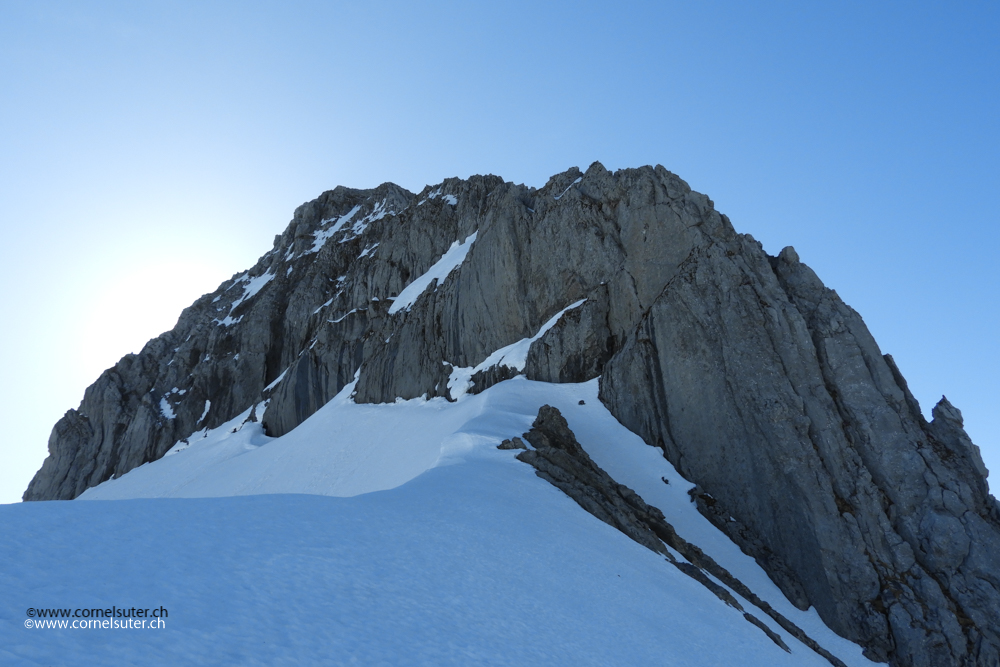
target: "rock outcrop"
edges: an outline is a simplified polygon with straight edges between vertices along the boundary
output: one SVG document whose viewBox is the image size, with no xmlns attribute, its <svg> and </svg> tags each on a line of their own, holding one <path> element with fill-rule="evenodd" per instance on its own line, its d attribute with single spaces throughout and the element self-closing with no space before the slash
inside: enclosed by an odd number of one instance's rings
<svg viewBox="0 0 1000 667">
<path fill-rule="evenodd" d="M 680 537 L 658 508 L 650 506 L 630 488 L 618 483 L 592 460 L 579 443 L 561 413 L 556 408 L 546 405 L 541 407 L 531 430 L 523 436 L 535 448 L 519 453 L 517 458 L 535 468 L 538 475 L 563 491 L 588 512 L 649 549 L 665 556 L 667 561 L 706 587 L 721 600 L 744 614 L 744 619 L 756 626 L 784 650 L 790 651 L 784 641 L 756 616 L 747 611 L 730 591 L 734 592 L 778 623 L 787 632 L 826 659 L 835 667 L 845 667 L 843 662 L 822 647 L 801 629 L 752 592 L 749 588 L 695 545 Z M 497 448 L 506 449 L 516 448 L 506 444 L 515 441 L 522 444 L 519 437 L 502 442 Z M 708 574 L 722 582 L 724 586 L 715 583 Z"/>
<path fill-rule="evenodd" d="M 289 226 L 253 269 L 234 277 L 184 311 L 175 327 L 104 373 L 52 431 L 49 456 L 24 495 L 26 500 L 67 498 L 161 456 L 177 442 L 246 413 L 274 435 L 287 434 L 357 376 L 356 402 L 385 402 L 424 395 L 452 398 L 518 374 L 550 382 L 582 381 L 601 375 L 601 399 L 620 421 L 657 448 L 699 488 L 698 507 L 761 563 L 795 605 L 813 605 L 833 629 L 865 646 L 870 656 L 900 665 L 996 665 L 1000 660 L 1000 510 L 987 488 L 983 463 L 962 427 L 960 412 L 943 399 L 927 423 L 891 358 L 882 354 L 859 316 L 821 283 L 790 247 L 770 258 L 750 236 L 738 234 L 709 199 L 660 166 L 610 172 L 595 162 L 585 173 L 573 168 L 536 190 L 491 176 L 447 180 L 416 195 L 389 183 L 372 190 L 335 189 L 298 208 Z"/>
<path fill-rule="evenodd" d="M 682 474 L 698 483 L 712 502 L 701 504 L 710 518 L 762 564 L 789 598 L 803 608 L 813 604 L 830 627 L 866 647 L 871 658 L 909 665 L 998 665 L 1000 605 L 1000 513 L 986 486 L 980 454 L 962 430 L 960 414 L 943 399 L 927 425 L 890 357 L 883 357 L 860 317 L 820 282 L 789 247 L 771 259 L 749 238 L 721 240 L 699 250 L 663 291 L 605 370 L 600 396 L 622 423 L 661 449 Z"/>
</svg>

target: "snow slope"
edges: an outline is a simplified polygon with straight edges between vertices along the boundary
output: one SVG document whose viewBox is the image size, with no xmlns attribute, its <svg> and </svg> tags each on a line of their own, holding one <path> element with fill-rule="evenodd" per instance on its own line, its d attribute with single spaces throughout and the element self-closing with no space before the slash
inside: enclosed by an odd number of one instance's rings
<svg viewBox="0 0 1000 667">
<path fill-rule="evenodd" d="M 570 500 L 504 455 L 491 462 L 437 468 L 397 489 L 347 498 L 300 495 L 46 503 L 6 506 L 0 514 L 6 539 L 0 549 L 5 567 L 0 579 L 5 604 L 0 612 L 0 663 L 7 665 L 356 664 L 371 665 L 647 665 L 668 663 L 675 665 L 823 665 L 824 661 L 803 651 L 789 656 L 699 585 L 639 545 L 581 511 Z M 24 629 L 26 607 L 111 607 L 167 608 L 166 628 L 145 631 Z"/>
<path fill-rule="evenodd" d="M 0 506 L 0 599 L 0 664 L 84 662 L 88 664 L 200 664 L 823 665 L 829 664 L 758 613 L 792 648 L 789 655 L 710 592 L 656 555 L 587 513 L 496 443 L 527 430 L 542 404 L 556 405 L 596 463 L 662 510 L 681 535 L 702 548 L 849 665 L 870 665 L 856 646 L 832 634 L 813 613 L 795 611 L 756 565 L 698 514 L 685 495 L 689 486 L 655 450 L 620 425 L 597 400 L 597 382 L 553 385 L 516 378 L 452 403 L 439 398 L 380 405 L 354 405 L 348 388 L 295 430 L 280 438 L 268 438 L 244 416 L 175 448 L 176 452 L 84 493 L 85 502 L 48 502 Z M 166 607 L 170 613 L 165 629 L 139 631 L 24 628 L 24 608 L 90 608 L 114 606 Z"/>
</svg>

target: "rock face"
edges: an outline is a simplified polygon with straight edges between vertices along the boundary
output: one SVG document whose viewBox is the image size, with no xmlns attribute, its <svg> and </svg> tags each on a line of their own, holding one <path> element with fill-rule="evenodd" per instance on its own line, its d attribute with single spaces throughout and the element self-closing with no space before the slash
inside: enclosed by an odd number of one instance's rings
<svg viewBox="0 0 1000 667">
<path fill-rule="evenodd" d="M 518 459 L 534 467 L 538 475 L 563 491 L 587 511 L 649 549 L 666 556 L 667 561 L 706 587 L 724 602 L 742 612 L 745 619 L 760 629 L 786 652 L 790 650 L 782 639 L 755 616 L 747 611 L 727 589 L 732 590 L 776 621 L 785 630 L 826 659 L 835 667 L 845 667 L 844 663 L 824 649 L 801 629 L 758 597 L 745 585 L 701 550 L 678 535 L 659 509 L 649 505 L 631 489 L 618 483 L 594 463 L 578 442 L 560 412 L 556 408 L 546 405 L 541 407 L 530 431 L 523 435 L 535 448 L 516 455 Z M 519 437 L 502 442 L 498 449 L 519 448 L 507 444 L 515 441 L 525 448 Z M 708 575 L 720 580 L 725 586 L 715 583 Z M 683 561 L 676 558 L 670 548 L 681 555 Z"/>
<path fill-rule="evenodd" d="M 700 484 L 712 502 L 702 504 L 717 525 L 761 562 L 788 597 L 803 608 L 812 604 L 833 629 L 867 647 L 872 658 L 910 665 L 998 665 L 1000 602 L 1000 511 L 988 492 L 979 453 L 962 430 L 960 414 L 943 398 L 926 424 L 890 356 L 883 357 L 860 317 L 819 281 L 789 247 L 771 259 L 745 236 L 699 248 L 685 267 L 663 291 L 605 370 L 600 396 L 621 422 L 664 451 L 681 473 Z"/>
<path fill-rule="evenodd" d="M 986 487 L 984 466 L 955 408 L 943 399 L 927 424 L 890 356 L 883 356 L 862 321 L 789 248 L 770 258 L 750 236 L 737 234 L 709 199 L 660 166 L 609 172 L 596 162 L 584 173 L 572 168 L 537 190 L 493 176 L 451 179 L 415 195 L 389 183 L 368 191 L 339 187 L 296 209 L 292 222 L 258 263 L 185 309 L 175 327 L 104 373 L 52 431 L 47 459 L 24 495 L 26 500 L 65 499 L 162 455 L 177 442 L 237 417 L 262 420 L 271 435 L 287 434 L 357 376 L 356 402 L 385 402 L 424 395 L 454 398 L 520 373 L 537 380 L 566 383 L 601 376 L 601 399 L 619 420 L 665 454 L 681 473 L 699 485 L 698 507 L 762 564 L 790 599 L 802 608 L 813 604 L 831 627 L 896 665 L 997 665 L 1000 661 L 1000 509 Z"/>
</svg>

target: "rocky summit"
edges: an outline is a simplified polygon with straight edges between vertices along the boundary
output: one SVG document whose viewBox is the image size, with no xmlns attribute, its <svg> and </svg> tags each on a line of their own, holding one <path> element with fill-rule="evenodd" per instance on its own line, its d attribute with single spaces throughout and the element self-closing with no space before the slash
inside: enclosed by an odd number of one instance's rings
<svg viewBox="0 0 1000 667">
<path fill-rule="evenodd" d="M 246 412 L 271 435 L 287 434 L 355 379 L 354 402 L 380 403 L 423 396 L 454 399 L 522 374 L 545 383 L 580 382 L 600 377 L 600 399 L 619 421 L 661 452 L 696 487 L 691 495 L 701 512 L 762 566 L 796 607 L 814 607 L 830 628 L 865 647 L 868 658 L 904 666 L 1000 665 L 1000 506 L 988 490 L 984 462 L 964 430 L 960 411 L 942 398 L 928 423 L 889 354 L 884 356 L 859 315 L 823 284 L 790 247 L 770 257 L 750 235 L 738 234 L 710 200 L 661 166 L 610 172 L 596 162 L 585 173 L 571 168 L 538 189 L 487 176 L 448 180 L 415 194 L 389 183 L 368 191 L 339 187 L 298 208 L 289 226 L 257 264 L 184 309 L 175 327 L 103 373 L 51 432 L 48 457 L 24 494 L 25 500 L 67 499 L 162 456 L 173 446 Z M 583 498 L 594 484 L 640 519 L 621 519 L 619 528 L 660 551 L 661 516 L 586 462 L 569 464 L 590 482 L 559 482 Z M 559 447 L 534 444 L 524 458 L 552 472 Z"/>
</svg>

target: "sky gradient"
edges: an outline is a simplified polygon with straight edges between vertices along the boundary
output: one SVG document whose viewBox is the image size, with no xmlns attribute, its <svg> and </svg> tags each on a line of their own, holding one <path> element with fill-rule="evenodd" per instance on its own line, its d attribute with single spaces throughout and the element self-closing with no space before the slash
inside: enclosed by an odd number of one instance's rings
<svg viewBox="0 0 1000 667">
<path fill-rule="evenodd" d="M 389 180 L 415 191 L 448 177 L 490 173 L 540 188 L 552 174 L 600 160 L 609 170 L 660 163 L 712 198 L 739 231 L 755 236 L 772 255 L 788 244 L 863 317 L 885 353 L 892 353 L 927 416 L 943 393 L 959 408 L 990 469 L 1000 470 L 1000 304 L 997 197 L 1000 181 L 1000 8 L 996 2 L 750 3 L 397 3 L 30 2 L 0 0 L 0 282 L 2 387 L 0 391 L 0 502 L 16 502 L 44 458 L 50 428 L 104 369 L 174 324 L 182 308 L 255 262 L 287 224 L 295 207 L 338 185 L 368 188 Z"/>
</svg>

